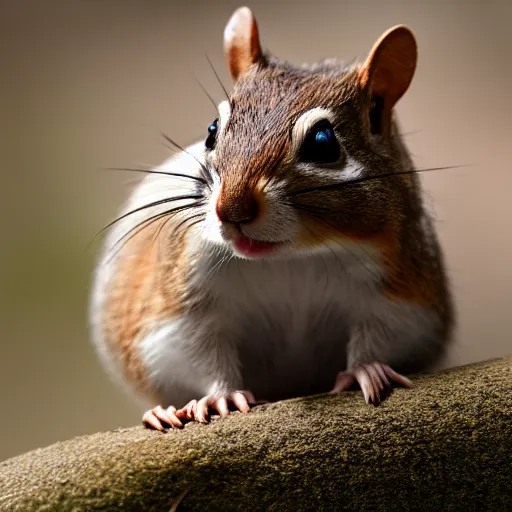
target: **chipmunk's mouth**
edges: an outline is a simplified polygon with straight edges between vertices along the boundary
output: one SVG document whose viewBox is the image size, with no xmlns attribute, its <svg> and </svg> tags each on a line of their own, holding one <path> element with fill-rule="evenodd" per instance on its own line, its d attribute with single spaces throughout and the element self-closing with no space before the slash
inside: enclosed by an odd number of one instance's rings
<svg viewBox="0 0 512 512">
<path fill-rule="evenodd" d="M 244 256 L 250 257 L 261 256 L 275 252 L 281 247 L 285 245 L 286 242 L 273 242 L 254 240 L 240 233 L 237 237 L 232 240 L 232 244 L 237 252 Z"/>
</svg>

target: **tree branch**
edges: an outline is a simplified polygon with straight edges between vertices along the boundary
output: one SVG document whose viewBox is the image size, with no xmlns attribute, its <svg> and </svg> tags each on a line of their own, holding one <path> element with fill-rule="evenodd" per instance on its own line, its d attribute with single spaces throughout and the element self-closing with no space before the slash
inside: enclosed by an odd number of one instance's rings
<svg viewBox="0 0 512 512">
<path fill-rule="evenodd" d="M 136 427 L 80 437 L 10 459 L 0 464 L 0 510 L 54 510 L 63 511 L 116 510 L 169 511 L 174 503 L 178 511 L 247 511 L 356 510 L 429 511 L 512 510 L 512 358 L 504 358 L 414 378 L 414 389 L 397 389 L 386 402 L 377 408 L 365 404 L 359 392 L 296 399 L 257 407 L 247 415 L 235 414 L 223 420 L 216 419 L 209 425 L 190 424 L 183 430 L 163 434 Z"/>
</svg>

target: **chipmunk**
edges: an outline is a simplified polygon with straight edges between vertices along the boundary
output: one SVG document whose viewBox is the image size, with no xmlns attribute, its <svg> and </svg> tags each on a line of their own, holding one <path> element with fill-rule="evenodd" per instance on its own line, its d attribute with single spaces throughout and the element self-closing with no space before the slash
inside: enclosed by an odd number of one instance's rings
<svg viewBox="0 0 512 512">
<path fill-rule="evenodd" d="M 208 422 L 213 413 L 224 417 L 232 411 L 248 412 L 255 403 L 323 393 L 338 393 L 358 385 L 367 403 L 378 405 L 396 385 L 411 386 L 407 375 L 430 368 L 444 356 L 452 336 L 454 309 L 440 245 L 431 219 L 423 206 L 420 182 L 394 119 L 394 107 L 411 83 L 416 68 L 417 46 L 412 31 L 399 25 L 382 34 L 364 62 L 346 66 L 335 60 L 299 67 L 279 60 L 261 49 L 257 23 L 249 7 L 236 9 L 224 30 L 224 51 L 234 87 L 203 139 L 149 172 L 136 188 L 119 218 L 110 226 L 95 273 L 90 310 L 94 344 L 107 368 L 153 405 L 143 416 L 143 423 L 151 429 L 181 428 L 186 421 Z"/>
</svg>

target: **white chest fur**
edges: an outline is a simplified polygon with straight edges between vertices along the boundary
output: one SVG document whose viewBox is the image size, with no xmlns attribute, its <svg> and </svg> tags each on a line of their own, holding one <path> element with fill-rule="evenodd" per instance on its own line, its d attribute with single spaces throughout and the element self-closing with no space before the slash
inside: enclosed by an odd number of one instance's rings
<svg viewBox="0 0 512 512">
<path fill-rule="evenodd" d="M 419 357 L 426 356 L 437 341 L 435 333 L 438 321 L 432 312 L 411 304 L 392 301 L 384 296 L 380 288 L 380 269 L 375 256 L 361 249 L 338 249 L 313 256 L 285 261 L 271 260 L 250 261 L 233 258 L 223 265 L 211 261 L 198 264 L 193 285 L 209 292 L 210 300 L 207 308 L 170 321 L 141 342 L 141 353 L 150 371 L 154 383 L 167 403 L 181 404 L 193 398 L 232 387 L 250 389 L 258 398 L 272 400 L 323 392 L 331 389 L 337 372 L 345 369 L 351 354 L 346 345 L 354 334 L 354 327 L 364 329 L 364 338 L 356 345 L 360 355 L 370 354 L 373 358 L 387 363 L 404 362 L 412 355 Z"/>
<path fill-rule="evenodd" d="M 207 291 L 211 301 L 207 310 L 168 323 L 142 343 L 142 353 L 160 387 L 172 402 L 183 401 L 175 398 L 177 391 L 175 378 L 179 375 L 179 388 L 190 382 L 179 394 L 193 398 L 227 376 L 239 387 L 249 388 L 258 396 L 271 399 L 323 391 L 331 385 L 337 372 L 345 367 L 349 327 L 378 293 L 379 266 L 368 250 L 339 249 L 312 256 L 287 260 L 261 260 L 251 261 L 234 258 L 222 265 L 208 258 L 198 264 L 193 285 Z M 171 371 L 178 360 L 180 368 L 175 372 Z M 195 386 L 202 388 L 194 393 Z"/>
</svg>

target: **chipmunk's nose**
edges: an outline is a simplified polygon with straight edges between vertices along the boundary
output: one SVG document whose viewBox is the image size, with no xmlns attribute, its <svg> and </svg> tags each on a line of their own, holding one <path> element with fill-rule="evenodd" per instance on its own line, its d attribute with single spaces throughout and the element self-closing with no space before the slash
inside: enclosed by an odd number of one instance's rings
<svg viewBox="0 0 512 512">
<path fill-rule="evenodd" d="M 257 219 L 261 211 L 261 205 L 258 197 L 252 190 L 239 190 L 231 191 L 221 190 L 216 205 L 216 212 L 218 217 L 223 223 L 238 224 L 247 224 Z"/>
</svg>

